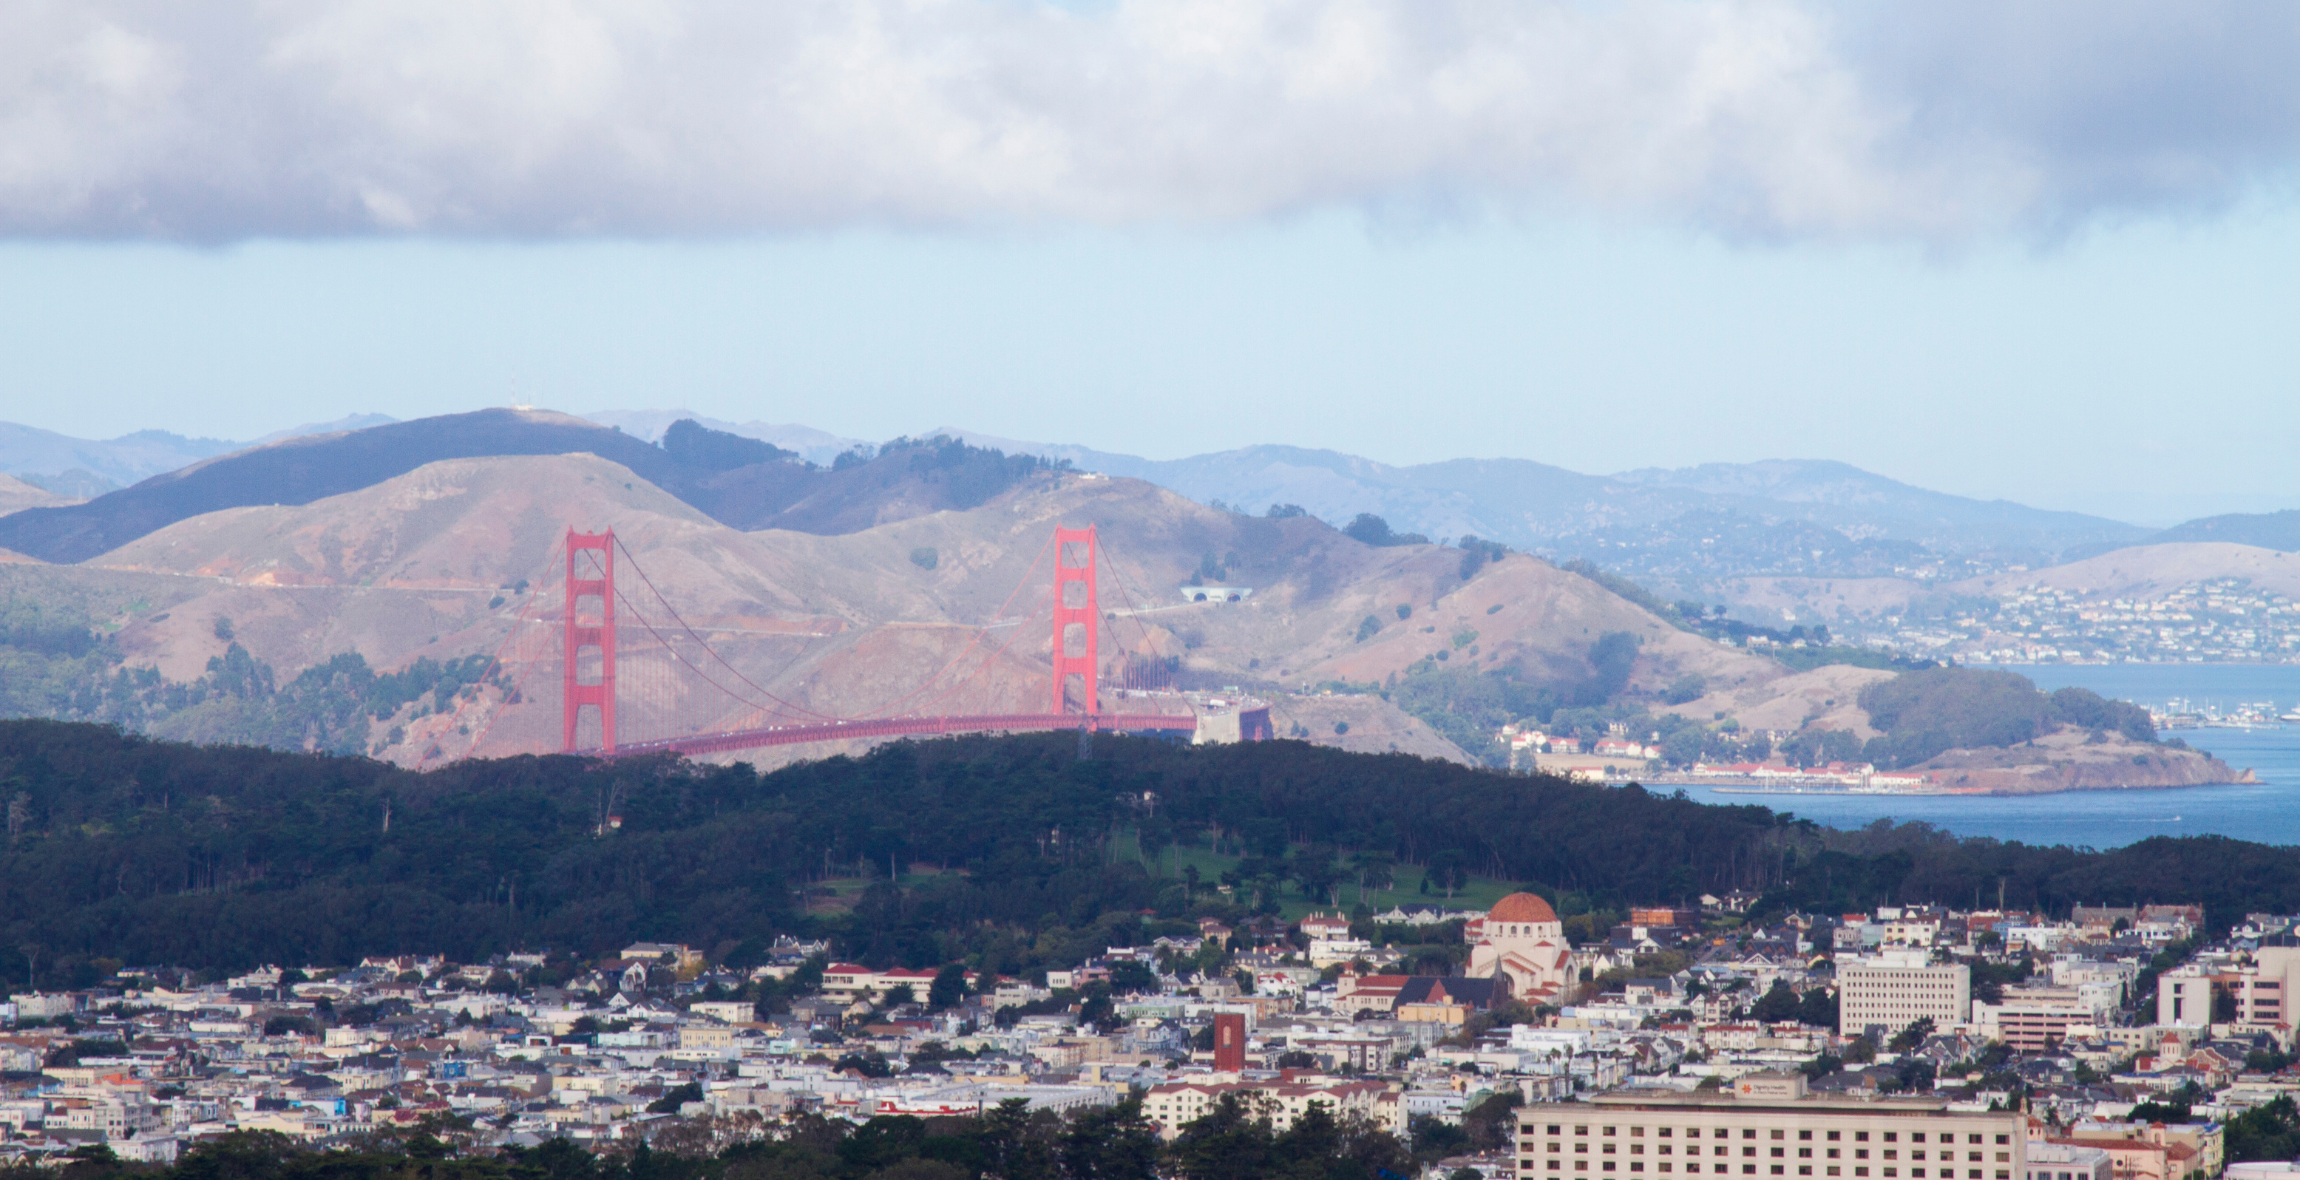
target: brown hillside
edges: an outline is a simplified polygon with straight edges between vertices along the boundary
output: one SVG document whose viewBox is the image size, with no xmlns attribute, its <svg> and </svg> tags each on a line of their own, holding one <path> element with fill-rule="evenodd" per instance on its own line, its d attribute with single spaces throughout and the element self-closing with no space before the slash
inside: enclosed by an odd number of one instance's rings
<svg viewBox="0 0 2300 1180">
<path fill-rule="evenodd" d="M 2086 595 L 2157 597 L 2188 584 L 2216 578 L 2247 578 L 2257 587 L 2286 594 L 2300 594 L 2300 554 L 2226 542 L 2186 542 L 2124 548 L 2081 561 L 2040 570 L 2000 574 L 1958 582 L 1945 588 L 1954 593 L 1997 596 L 2034 584 Z"/>
<path fill-rule="evenodd" d="M 357 650 L 381 670 L 417 657 L 493 653 L 518 632 L 512 654 L 532 665 L 523 701 L 490 723 L 493 700 L 456 717 L 407 718 L 403 757 L 437 744 L 448 754 L 485 734 L 491 751 L 556 745 L 556 636 L 541 618 L 557 608 L 558 544 L 566 526 L 614 527 L 647 576 L 716 654 L 705 654 L 624 566 L 623 595 L 666 634 L 649 636 L 626 608 L 621 669 L 624 734 L 634 738 L 800 719 L 799 712 L 848 717 L 914 712 L 1039 710 L 1047 701 L 1049 538 L 1054 523 L 1098 525 L 1104 544 L 1105 665 L 1133 651 L 1173 657 L 1209 678 L 1307 688 L 1325 680 L 1377 681 L 1442 648 L 1459 664 L 1569 681 L 1586 675 L 1588 647 L 1607 630 L 1631 631 L 1645 641 L 1632 683 L 1649 689 L 1695 671 L 1722 688 L 1779 678 L 1779 665 L 1669 628 L 1596 584 L 1528 557 L 1512 556 L 1460 579 L 1460 551 L 1431 546 L 1367 548 L 1314 519 L 1251 519 L 1209 509 L 1146 483 L 1066 474 L 1029 480 L 968 511 L 937 511 L 839 536 L 727 529 L 616 464 L 588 455 L 445 460 L 369 488 L 298 507 L 235 508 L 182 521 L 85 563 L 84 576 L 159 578 L 187 594 L 169 609 L 122 619 L 130 659 L 187 679 L 222 649 L 217 620 L 284 675 L 338 651 Z M 1365 707 L 1303 702 L 1280 710 L 1321 742 L 1456 757 L 1448 743 L 1374 697 Z M 1236 605 L 1185 604 L 1181 585 L 1208 560 L 1254 595 Z M 1387 624 L 1362 644 L 1355 635 L 1369 614 Z M 1454 650 L 1453 635 L 1471 628 L 1479 634 Z M 1410 622 L 1395 620 L 1398 603 L 1414 606 Z"/>
<path fill-rule="evenodd" d="M 1832 664 L 1745 688 L 1718 691 L 1674 709 L 1687 717 L 1704 720 L 1719 714 L 1738 720 L 1744 728 L 1793 732 L 1812 726 L 1824 730 L 1849 730 L 1863 742 L 1879 734 L 1856 699 L 1864 687 L 1895 678 L 1891 671 Z"/>
<path fill-rule="evenodd" d="M 62 506 L 80 503 L 78 499 L 56 494 L 7 474 L 0 474 L 0 516 L 29 508 Z"/>
</svg>

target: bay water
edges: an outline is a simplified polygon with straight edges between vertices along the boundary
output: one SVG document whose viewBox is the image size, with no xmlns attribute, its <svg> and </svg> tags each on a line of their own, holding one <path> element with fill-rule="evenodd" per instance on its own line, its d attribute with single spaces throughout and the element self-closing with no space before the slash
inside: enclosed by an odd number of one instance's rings
<svg viewBox="0 0 2300 1180">
<path fill-rule="evenodd" d="M 2259 784 L 2157 789 L 2078 791 L 2029 796 L 1723 795 L 1708 787 L 1685 787 L 1688 793 L 1707 802 L 1762 805 L 1838 828 L 1858 828 L 1881 818 L 1924 821 L 1954 833 L 2034 844 L 2112 848 L 2160 835 L 2220 834 L 2269 844 L 2300 845 L 2300 724 L 2246 728 L 2187 728 L 2169 734 L 2259 777 Z M 2121 665 L 2024 665 L 2004 668 L 2028 677 L 2046 692 L 2068 686 L 2085 687 L 2106 697 L 2159 706 L 2176 697 L 2226 713 L 2241 703 L 2274 702 L 2278 714 L 2300 708 L 2300 665 L 2125 664 Z"/>
</svg>

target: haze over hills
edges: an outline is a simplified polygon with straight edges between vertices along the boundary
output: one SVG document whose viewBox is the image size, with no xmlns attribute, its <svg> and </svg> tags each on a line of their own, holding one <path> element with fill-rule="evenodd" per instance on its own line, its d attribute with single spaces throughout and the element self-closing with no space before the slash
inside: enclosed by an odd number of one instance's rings
<svg viewBox="0 0 2300 1180">
<path fill-rule="evenodd" d="M 1899 576 L 1942 582 L 2021 565 L 2036 567 L 2153 540 L 2227 539 L 2263 544 L 2263 527 L 2287 545 L 2300 540 L 2288 518 L 2279 526 L 2276 515 L 2209 518 L 2157 534 L 2113 520 L 1930 492 L 1830 460 L 1785 460 L 1587 475 L 1525 460 L 1459 460 L 1400 467 L 1334 452 L 1270 445 L 1174 460 L 1155 460 L 1075 446 L 1011 440 L 959 429 L 931 431 L 1007 452 L 1069 461 L 1080 468 L 1145 479 L 1199 500 L 1253 512 L 1273 504 L 1296 504 L 1337 525 L 1364 511 L 1381 515 L 1397 530 L 1443 539 L 1472 535 L 1559 557 L 1586 557 L 1627 573 L 1684 588 L 1721 576 Z M 818 466 L 876 451 L 876 445 L 800 425 L 706 420 L 676 410 L 610 410 L 586 416 L 641 442 L 656 442 L 671 423 L 686 417 L 714 430 L 762 441 Z M 60 445 L 41 450 L 0 446 L 0 469 L 22 471 L 69 458 L 68 450 L 114 446 L 48 436 Z M 198 446 L 144 455 L 143 471 L 232 445 L 201 439 Z M 379 414 L 279 431 L 270 441 L 389 421 Z M 754 480 L 726 495 L 728 501 L 777 497 Z M 116 441 L 173 439 L 150 432 Z"/>
<path fill-rule="evenodd" d="M 1642 486 L 1680 488 L 1718 497 L 1742 510 L 1802 506 L 1798 519 L 1861 534 L 1911 541 L 1945 552 L 1998 549 L 2056 552 L 2073 544 L 2126 541 L 2145 535 L 2144 529 L 2095 516 L 2037 509 L 2004 500 L 1982 501 L 1917 488 L 1834 460 L 1772 460 L 1745 464 L 1714 463 L 1674 470 L 1642 469 L 1612 476 L 1616 482 Z"/>
<path fill-rule="evenodd" d="M 564 415 L 506 410 L 489 410 L 373 427 L 353 432 L 292 438 L 196 463 L 74 506 L 30 509 L 0 517 L 0 546 L 49 561 L 74 562 L 98 555 L 173 523 L 205 513 L 258 504 L 299 504 L 373 485 L 434 460 L 467 456 L 599 451 L 661 475 L 672 465 L 664 451 Z"/>
<path fill-rule="evenodd" d="M 689 419 L 705 427 L 763 441 L 795 453 L 809 462 L 828 467 L 841 455 L 858 449 L 875 450 L 876 442 L 844 437 L 799 424 L 776 424 L 755 420 L 737 423 L 680 410 L 611 410 L 583 414 L 586 419 L 621 430 L 650 442 L 659 441 L 672 422 Z"/>
<path fill-rule="evenodd" d="M 1271 503 L 1296 503 L 1327 519 L 1346 520 L 1358 512 L 1375 512 L 1399 528 L 1435 537 L 1477 536 L 1532 550 L 1570 556 L 1653 559 L 1682 546 L 1648 543 L 1642 531 L 1698 512 L 1729 517 L 1761 530 L 1799 524 L 1839 532 L 1849 541 L 1907 542 L 1947 556 L 2011 550 L 2027 561 L 2047 560 L 2070 546 L 2135 541 L 2149 530 L 2102 518 L 1929 492 L 1836 462 L 1782 460 L 1751 464 L 1713 464 L 1676 471 L 1649 469 L 1611 477 L 1582 474 L 1522 459 L 1465 459 L 1397 467 L 1334 452 L 1264 445 L 1170 461 L 1011 440 L 950 429 L 949 434 L 983 445 L 1071 460 L 1078 467 L 1147 479 L 1198 498 L 1256 511 Z M 1741 557 L 1743 566 L 1768 560 L 1758 551 Z M 1711 557 L 1719 553 L 1714 537 L 1703 551 Z"/>
<path fill-rule="evenodd" d="M 79 506 L 0 517 L 13 538 L 84 550 L 116 535 L 130 538 L 75 565 L 13 569 L 11 598 L 80 604 L 111 629 L 118 657 L 177 683 L 209 676 L 238 649 L 282 678 L 353 652 L 376 670 L 485 656 L 515 638 L 527 590 L 552 578 L 551 549 L 567 526 L 613 523 L 626 546 L 748 682 L 806 712 L 849 717 L 899 705 L 977 643 L 1031 569 L 1055 520 L 1092 520 L 1104 527 L 1114 600 L 1114 673 L 1135 661 L 1173 676 L 1290 686 L 1387 680 L 1443 664 L 1571 689 L 1601 675 L 1591 660 L 1598 639 L 1615 632 L 1639 650 L 1595 700 L 1625 691 L 1648 695 L 1689 675 L 1744 686 L 1782 674 L 1777 664 L 1683 633 L 1593 581 L 1521 555 L 1474 561 L 1435 544 L 1368 546 L 1311 517 L 1241 517 L 1139 481 L 1090 477 L 945 441 L 898 446 L 823 470 L 760 444 L 686 425 L 667 432 L 662 447 L 583 421 L 536 412 L 490 411 L 282 442 L 219 458 Z M 1464 758 L 1461 749 L 1378 698 L 1289 699 L 1280 723 L 1336 744 Z M 718 699 L 677 677 L 676 656 L 626 648 L 624 684 L 655 682 L 626 712 L 632 723 L 704 729 L 760 723 L 759 699 Z M 1041 708 L 1048 639 L 1025 629 L 973 681 L 1001 686 L 971 710 Z M 404 704 L 378 718 L 393 732 L 375 749 L 402 759 L 482 738 L 449 713 Z M 535 712 L 490 730 L 513 748 L 550 748 L 554 722 Z M 1252 588 L 1245 603 L 1184 602 L 1183 582 Z M 438 453 L 493 449 L 539 453 L 439 459 Z"/>
<path fill-rule="evenodd" d="M 79 504 L 28 509 L 0 517 L 0 547 L 53 562 L 79 562 L 201 513 L 266 504 L 297 505 L 363 488 L 440 460 L 486 456 L 592 453 L 616 461 L 725 524 L 744 529 L 775 528 L 838 533 L 932 511 L 973 506 L 1045 463 L 1031 456 L 1001 456 L 951 442 L 890 445 L 869 456 L 817 467 L 778 447 L 687 423 L 669 430 L 661 447 L 609 427 L 550 411 L 493 409 L 348 431 L 295 437 L 205 460 Z"/>
<path fill-rule="evenodd" d="M 1094 522 L 1104 536 L 1105 685 L 1239 684 L 1270 695 L 1285 733 L 1331 744 L 1459 759 L 1492 756 L 1502 722 L 1555 715 L 1600 733 L 1622 716 L 1734 753 L 1742 742 L 1685 715 L 1645 713 L 1677 704 L 1797 734 L 1808 755 L 1887 739 L 1860 703 L 1895 671 L 1836 667 L 1798 673 L 1689 612 L 1613 578 L 1468 539 L 1451 546 L 1355 526 L 1347 534 L 1306 511 L 1242 514 L 1153 484 L 931 437 L 847 454 L 826 469 L 767 443 L 677 420 L 654 446 L 629 433 L 548 411 L 495 410 L 287 440 L 216 458 L 82 504 L 0 516 L 0 533 L 42 558 L 112 545 L 75 563 L 0 567 L 14 632 L 54 656 L 9 695 L 12 709 L 112 720 L 166 736 L 301 744 L 427 764 L 445 756 L 557 748 L 555 549 L 568 528 L 614 527 L 630 561 L 617 613 L 629 610 L 618 666 L 625 740 L 896 714 L 1043 710 L 1051 651 L 1042 566 L 1052 525 Z M 2116 749 L 2104 772 L 2203 782 L 2233 771 L 2187 753 Z M 1865 496 L 1859 479 L 1774 469 L 1767 487 L 1816 500 Z M 2037 780 L 1993 756 L 1960 769 L 2027 790 Z M 110 635 L 75 641 L 76 618 Z"/>
<path fill-rule="evenodd" d="M 243 444 L 213 439 L 191 438 L 156 430 L 139 431 L 108 440 L 86 440 L 12 423 L 0 423 L 0 471 L 73 496 L 94 495 L 240 448 Z"/>
<path fill-rule="evenodd" d="M 2245 514 L 2228 514 L 2192 520 L 2165 530 L 2148 538 L 2142 543 L 2151 545 L 2190 542 L 2223 542 L 2288 552 L 2300 552 L 2300 510 L 2285 510 L 2271 513 Z"/>
<path fill-rule="evenodd" d="M 59 494 L 4 474 L 0 474 L 0 517 L 26 508 L 64 505 L 75 502 L 75 498 Z"/>
<path fill-rule="evenodd" d="M 333 422 L 305 424 L 274 432 L 250 443 L 206 438 L 190 438 L 159 430 L 142 430 L 108 440 L 79 439 L 36 428 L 0 422 L 0 471 L 70 498 L 91 497 L 219 455 L 287 438 L 357 429 L 396 421 L 382 414 L 356 414 Z M 0 503 L 0 512 L 12 510 Z"/>
<path fill-rule="evenodd" d="M 1374 510 L 1400 535 L 1495 538 L 1555 559 L 1586 558 L 1672 599 L 1721 604 L 1755 625 L 1827 624 L 1840 633 L 1911 648 L 1894 620 L 1967 596 L 2002 596 L 2036 584 L 2083 594 L 2166 593 L 2179 584 L 2263 578 L 2264 593 L 2282 586 L 2261 545 L 2169 543 L 2191 535 L 2295 544 L 2300 512 L 2208 518 L 2156 534 L 2107 520 L 1933 493 L 1829 461 L 1775 461 L 1589 476 L 1522 460 L 1468 460 L 1399 468 L 1331 452 L 1272 446 L 1166 461 L 949 431 L 875 447 L 801 427 L 749 422 L 724 431 L 661 411 L 607 411 L 585 419 L 545 411 L 491 410 L 345 431 L 377 415 L 280 431 L 281 440 L 210 458 L 78 505 L 21 485 L 0 510 L 0 551 L 50 561 L 81 561 L 200 514 L 261 505 L 311 503 L 449 459 L 490 455 L 591 453 L 607 457 L 721 526 L 842 536 L 919 516 L 974 509 L 1043 468 L 1043 463 L 946 441 L 958 436 L 1090 470 L 1138 477 L 1208 505 L 1253 516 L 1257 505 L 1295 505 L 1333 525 Z M 2049 546 L 2087 536 L 2068 555 L 2116 554 L 2114 562 L 2054 561 Z"/>
<path fill-rule="evenodd" d="M 1155 608 L 1112 624 L 1129 646 L 1108 654 L 1162 661 L 1212 677 L 1304 684 L 1342 675 L 1377 678 L 1439 651 L 1458 652 L 1454 615 L 1476 610 L 1486 637 L 1463 660 L 1582 679 L 1594 635 L 1633 627 L 1654 637 L 1634 681 L 1645 686 L 1697 668 L 1741 681 L 1779 674 L 1771 664 L 1674 631 L 1592 583 L 1522 556 L 1504 559 L 1463 583 L 1458 554 L 1432 546 L 1366 547 L 1309 518 L 1275 521 L 1221 513 L 1141 482 L 1039 472 L 974 510 L 937 512 L 833 537 L 780 530 L 746 533 L 719 525 L 622 467 L 588 455 L 442 461 L 362 490 L 297 507 L 238 507 L 179 522 L 78 567 L 23 570 L 15 588 L 80 579 L 169 579 L 177 592 L 124 614 L 116 642 L 131 659 L 186 678 L 235 643 L 285 670 L 350 650 L 380 668 L 497 650 L 525 608 L 507 588 L 548 575 L 550 547 L 572 518 L 613 523 L 632 554 L 748 680 L 803 709 L 850 717 L 901 701 L 974 643 L 1039 557 L 1054 520 L 1096 520 L 1106 532 L 1110 572 Z M 627 727 L 668 720 L 703 729 L 758 722 L 755 708 L 686 682 L 667 700 L 670 666 L 628 635 L 623 683 L 658 685 L 635 693 Z M 970 710 L 1024 711 L 1042 706 L 1048 641 L 1039 623 L 997 654 L 998 673 L 969 674 Z M 1344 745 L 1376 739 L 1412 752 L 1461 758 L 1459 749 L 1381 701 L 1334 704 L 1359 715 Z M 1183 604 L 1175 587 L 1213 552 L 1225 554 L 1232 577 L 1261 583 L 1246 604 Z M 405 733 L 383 751 L 409 757 L 445 740 L 459 721 L 440 714 L 389 719 Z M 1376 645 L 1356 638 L 1366 613 L 1419 603 L 1427 630 L 1397 628 Z M 495 727 L 509 748 L 546 748 L 557 718 L 537 716 Z M 1301 725 L 1327 708 L 1311 701 L 1280 712 Z"/>
</svg>

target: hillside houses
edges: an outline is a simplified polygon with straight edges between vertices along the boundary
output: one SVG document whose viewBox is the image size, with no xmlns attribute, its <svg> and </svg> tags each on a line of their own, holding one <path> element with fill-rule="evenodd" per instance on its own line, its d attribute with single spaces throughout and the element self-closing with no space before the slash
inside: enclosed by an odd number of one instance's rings
<svg viewBox="0 0 2300 1180">
<path fill-rule="evenodd" d="M 1026 980 L 963 972 L 967 994 L 940 1008 L 926 1002 L 941 970 L 831 961 L 828 946 L 734 970 L 680 946 L 639 944 L 591 964 L 536 954 L 472 964 L 400 958 L 341 968 L 268 969 L 197 986 L 169 972 L 127 971 L 86 992 L 25 994 L 0 1005 L 0 1158 L 50 1158 L 98 1141 L 125 1158 L 165 1161 L 202 1138 L 255 1128 L 325 1145 L 438 1112 L 477 1117 L 503 1142 L 609 1143 L 710 1114 L 765 1129 L 804 1112 L 860 1122 L 882 1114 L 974 1115 L 1008 1101 L 1063 1112 L 1141 1097 L 1167 1136 L 1229 1094 L 1285 1125 L 1315 1104 L 1408 1135 L 1419 1119 L 1458 1121 L 1493 1094 L 1568 1103 L 1625 1087 L 1695 1096 L 1748 1079 L 1795 1074 L 1824 1096 L 1936 1095 L 1953 1110 L 1982 1110 L 2026 1093 L 2036 1158 L 2103 1164 L 2107 1180 L 2214 1170 L 2224 1152 L 2216 1121 L 2300 1086 L 2284 1065 L 2295 1038 L 2283 1000 L 2300 969 L 2289 917 L 2256 913 L 2136 994 L 2157 948 L 2203 934 L 2196 906 L 2083 907 L 2058 915 L 1908 905 L 1829 915 L 1755 913 L 1752 897 L 1629 911 L 1597 942 L 1567 945 L 1557 977 L 1526 976 L 1506 955 L 1562 935 L 1547 905 L 1519 896 L 1482 913 L 1430 908 L 1225 929 L 1225 943 L 1171 934 Z M 1424 939 L 1463 929 L 1465 961 L 1492 947 L 1492 967 L 1449 974 L 1314 959 L 1311 947 L 1345 940 L 1367 920 Z M 1854 976 L 1878 963 L 1966 986 L 1919 1021 L 1849 1018 Z M 2178 1093 L 2207 1121 L 2168 1127 L 2127 1119 L 2138 1104 Z M 1226 1019 L 1241 1033 L 1232 1058 L 1215 1052 L 1211 1029 Z M 820 986 L 792 993 L 783 981 L 819 974 Z M 1195 970 L 1207 953 L 1230 956 L 1219 971 Z"/>
</svg>

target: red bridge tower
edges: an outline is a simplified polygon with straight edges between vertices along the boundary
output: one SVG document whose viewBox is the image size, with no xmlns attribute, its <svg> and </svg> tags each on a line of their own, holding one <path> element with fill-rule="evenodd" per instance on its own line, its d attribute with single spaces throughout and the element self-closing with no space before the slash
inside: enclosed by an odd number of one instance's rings
<svg viewBox="0 0 2300 1180">
<path fill-rule="evenodd" d="M 1075 674 L 1080 678 L 1082 710 L 1089 718 L 1098 714 L 1097 641 L 1101 622 L 1096 585 L 1097 542 L 1095 525 L 1080 530 L 1056 527 L 1055 540 L 1051 714 L 1065 714 L 1067 678 Z M 1083 650 L 1074 654 L 1071 646 L 1073 626 L 1079 630 L 1077 638 Z M 1073 546 L 1078 550 L 1074 561 Z"/>
<path fill-rule="evenodd" d="M 615 542 L 612 528 L 597 534 L 577 533 L 570 527 L 566 539 L 567 562 L 563 657 L 563 749 L 571 754 L 577 750 L 578 719 L 585 704 L 599 707 L 602 726 L 602 749 L 611 756 L 616 750 L 616 633 L 613 547 Z M 578 683 L 578 656 L 585 647 L 599 648 L 602 661 L 601 680 L 591 684 Z M 599 625 L 579 624 L 577 607 L 581 598 L 598 597 L 601 604 Z M 578 554 L 596 552 L 599 577 L 578 577 Z"/>
</svg>

